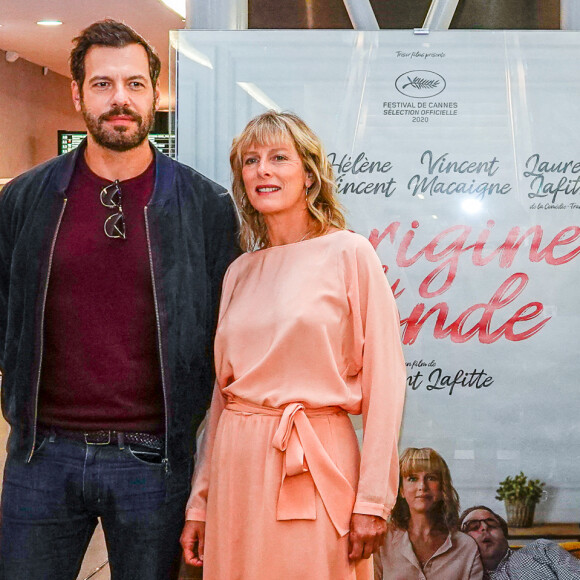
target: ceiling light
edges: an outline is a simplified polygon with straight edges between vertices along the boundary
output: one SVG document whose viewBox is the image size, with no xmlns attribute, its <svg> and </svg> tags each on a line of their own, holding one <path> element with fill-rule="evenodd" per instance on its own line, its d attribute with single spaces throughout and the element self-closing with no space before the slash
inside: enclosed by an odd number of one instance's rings
<svg viewBox="0 0 580 580">
<path fill-rule="evenodd" d="M 41 21 L 37 21 L 37 24 L 41 26 L 58 26 L 62 25 L 62 21 L 56 20 L 39 20 Z"/>
<path fill-rule="evenodd" d="M 178 14 L 183 20 L 186 16 L 186 0 L 161 0 L 163 4 L 164 4 L 169 8 Z"/>
</svg>

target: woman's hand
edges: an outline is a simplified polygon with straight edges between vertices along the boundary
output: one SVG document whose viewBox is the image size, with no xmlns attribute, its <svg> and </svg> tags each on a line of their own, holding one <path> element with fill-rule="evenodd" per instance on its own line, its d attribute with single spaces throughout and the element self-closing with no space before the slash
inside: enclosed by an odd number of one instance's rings
<svg viewBox="0 0 580 580">
<path fill-rule="evenodd" d="M 362 558 L 366 559 L 370 557 L 373 552 L 379 549 L 384 540 L 387 528 L 386 520 L 378 516 L 359 514 L 354 513 L 351 518 L 349 538 L 349 560 L 356 561 Z"/>
<path fill-rule="evenodd" d="M 184 556 L 184 560 L 186 564 L 201 567 L 203 564 L 204 549 L 205 529 L 205 522 L 188 520 L 185 523 L 180 539 L 180 543 L 182 547 Z"/>
</svg>

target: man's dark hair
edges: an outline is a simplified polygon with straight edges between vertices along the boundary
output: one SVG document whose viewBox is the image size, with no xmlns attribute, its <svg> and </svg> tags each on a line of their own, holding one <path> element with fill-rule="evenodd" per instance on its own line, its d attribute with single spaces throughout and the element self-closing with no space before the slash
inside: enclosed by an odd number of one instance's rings
<svg viewBox="0 0 580 580">
<path fill-rule="evenodd" d="M 81 93 L 85 77 L 85 58 L 88 51 L 92 46 L 100 46 L 116 48 L 122 48 L 131 44 L 138 44 L 144 47 L 148 57 L 150 76 L 153 88 L 155 88 L 161 68 L 161 62 L 155 50 L 148 44 L 146 40 L 130 27 L 120 22 L 110 19 L 106 19 L 95 23 L 83 30 L 79 36 L 73 39 L 74 46 L 70 56 L 70 66 L 72 78 L 77 84 Z"/>
<path fill-rule="evenodd" d="M 509 535 L 508 525 L 506 521 L 500 515 L 496 513 L 488 507 L 483 505 L 478 505 L 466 509 L 460 516 L 459 521 L 459 526 L 461 531 L 463 524 L 463 522 L 467 515 L 472 512 L 478 510 L 483 510 L 487 511 L 495 517 L 499 524 L 506 539 L 508 539 Z"/>
</svg>

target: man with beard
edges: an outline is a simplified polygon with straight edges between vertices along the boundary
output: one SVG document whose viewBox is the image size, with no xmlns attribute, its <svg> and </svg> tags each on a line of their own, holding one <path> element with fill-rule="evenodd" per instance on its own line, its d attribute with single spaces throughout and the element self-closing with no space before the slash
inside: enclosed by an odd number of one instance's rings
<svg viewBox="0 0 580 580">
<path fill-rule="evenodd" d="M 77 150 L 32 169 L 7 185 L 0 200 L 0 366 L 3 377 L 2 408 L 11 427 L 3 488 L 0 534 L 0 579 L 75 579 L 98 518 L 104 529 L 112 575 L 115 579 L 168 580 L 177 576 L 180 556 L 179 541 L 190 484 L 196 431 L 208 405 L 213 380 L 211 354 L 221 280 L 228 265 L 237 254 L 235 213 L 228 194 L 209 179 L 159 153 L 147 141 L 158 101 L 159 58 L 145 40 L 124 24 L 109 20 L 90 25 L 74 42 L 71 58 L 73 104 L 85 119 L 89 136 Z"/>
<path fill-rule="evenodd" d="M 508 526 L 504 519 L 486 506 L 474 506 L 464 511 L 460 518 L 460 530 L 468 534 L 476 541 L 485 570 L 485 577 L 489 580 L 578 580 L 580 576 L 580 561 L 555 543 L 542 539 L 516 550 L 511 549 L 508 544 Z"/>
</svg>

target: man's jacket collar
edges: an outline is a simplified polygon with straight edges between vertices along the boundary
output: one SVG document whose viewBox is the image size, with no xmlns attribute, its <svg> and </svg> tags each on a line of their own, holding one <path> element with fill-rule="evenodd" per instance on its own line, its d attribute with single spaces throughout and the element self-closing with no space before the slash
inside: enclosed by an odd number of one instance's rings
<svg viewBox="0 0 580 580">
<path fill-rule="evenodd" d="M 156 169 L 154 190 L 148 205 L 162 204 L 167 200 L 172 188 L 175 175 L 175 167 L 171 160 L 159 152 L 156 148 L 151 145 L 155 158 Z M 59 171 L 53 172 L 56 193 L 64 197 L 68 188 L 79 156 L 84 154 L 87 144 L 86 137 L 75 150 L 59 158 Z"/>
</svg>

